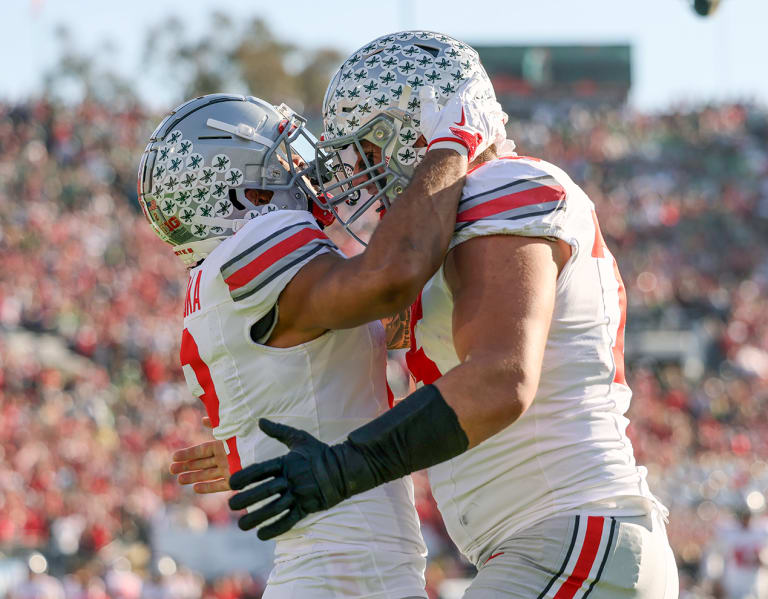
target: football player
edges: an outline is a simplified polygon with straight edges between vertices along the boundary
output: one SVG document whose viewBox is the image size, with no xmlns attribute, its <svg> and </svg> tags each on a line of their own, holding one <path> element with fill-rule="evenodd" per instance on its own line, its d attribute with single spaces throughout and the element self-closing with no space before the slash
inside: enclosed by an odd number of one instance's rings
<svg viewBox="0 0 768 599">
<path fill-rule="evenodd" d="M 335 443 L 388 408 L 384 332 L 378 319 L 409 300 L 439 266 L 453 231 L 456 210 L 442 215 L 440 203 L 457 204 L 467 167 L 467 159 L 438 140 L 415 174 L 403 201 L 374 235 L 366 252 L 347 261 L 322 231 L 321 224 L 329 221 L 305 176 L 315 155 L 315 142 L 299 116 L 285 106 L 275 107 L 257 98 L 217 94 L 194 99 L 173 110 L 154 131 L 140 162 L 138 188 L 139 202 L 151 226 L 189 268 L 180 356 L 187 385 L 203 401 L 215 438 L 225 444 L 231 474 L 245 465 L 279 455 L 283 446 L 257 427 L 258 418 L 265 417 L 309 430 L 324 443 Z M 424 597 L 425 548 L 420 535 L 410 478 L 400 478 L 311 516 L 289 532 L 276 530 L 275 562 L 264 597 L 369 597 L 382 598 Z M 461 133 L 484 136 L 483 119 L 474 119 L 484 101 L 474 101 L 471 83 L 457 97 L 450 113 L 434 109 L 431 122 L 436 137 L 452 135 L 448 129 L 463 102 L 468 110 Z M 212 444 L 206 470 L 215 465 L 218 445 Z M 426 234 L 419 223 L 427 218 L 435 224 Z M 359 303 L 359 297 L 368 297 L 368 306 Z"/>
<path fill-rule="evenodd" d="M 718 599 L 758 599 L 768 596 L 768 522 L 763 518 L 757 517 L 760 504 L 764 504 L 764 500 L 759 491 L 752 491 L 750 499 L 754 502 L 758 501 L 757 505 L 752 505 L 744 498 L 739 498 L 733 509 L 735 520 L 725 522 L 717 528 L 712 547 L 704 564 L 706 576 L 714 579 L 714 596 Z"/>
<path fill-rule="evenodd" d="M 479 570 L 465 598 L 677 598 L 677 571 L 664 526 L 666 511 L 647 487 L 645 469 L 635 463 L 625 415 L 632 394 L 624 375 L 623 351 L 627 296 L 616 264 L 602 237 L 592 201 L 561 169 L 540 159 L 515 155 L 512 142 L 497 143 L 476 158 L 475 138 L 459 131 L 448 134 L 474 164 L 466 177 L 449 251 L 411 308 L 409 369 L 425 385 L 375 420 L 351 432 L 343 443 L 330 445 L 299 429 L 262 420 L 259 427 L 291 450 L 283 456 L 247 467 L 230 478 L 233 490 L 260 483 L 229 498 L 233 510 L 275 497 L 240 521 L 244 529 L 280 515 L 279 520 L 259 529 L 261 539 L 285 531 L 309 514 L 418 469 L 428 468 L 432 491 L 453 541 Z M 350 229 L 363 209 L 391 206 L 380 226 L 385 226 L 402 202 L 411 201 L 415 159 L 429 147 L 434 99 L 426 88 L 436 89 L 438 105 L 450 105 L 457 86 L 471 77 L 483 82 L 477 95 L 492 99 L 495 92 L 473 48 L 437 32 L 406 31 L 378 38 L 352 54 L 331 80 L 324 102 L 324 140 L 318 148 L 332 159 L 318 161 L 319 179 L 331 210 L 349 198 L 366 197 L 352 216 L 341 215 L 342 224 Z M 454 208 L 447 202 L 437 206 L 435 216 L 422 222 L 425 235 Z M 358 286 L 359 297 L 350 296 L 347 308 L 381 300 Z"/>
</svg>

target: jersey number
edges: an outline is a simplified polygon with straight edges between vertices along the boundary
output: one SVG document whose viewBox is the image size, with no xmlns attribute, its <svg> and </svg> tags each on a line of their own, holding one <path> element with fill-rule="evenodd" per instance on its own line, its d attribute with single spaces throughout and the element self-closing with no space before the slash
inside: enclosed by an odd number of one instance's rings
<svg viewBox="0 0 768 599">
<path fill-rule="evenodd" d="M 219 425 L 219 400 L 209 368 L 200 356 L 197 344 L 190 332 L 185 328 L 182 334 L 180 356 L 181 366 L 191 368 L 197 383 L 195 387 L 202 391 L 199 397 L 205 406 L 206 412 L 214 428 Z M 236 437 L 232 437 L 226 440 L 228 463 L 231 474 L 241 469 L 241 465 L 237 445 Z M 194 383 L 188 380 L 188 385 L 192 388 Z"/>
</svg>

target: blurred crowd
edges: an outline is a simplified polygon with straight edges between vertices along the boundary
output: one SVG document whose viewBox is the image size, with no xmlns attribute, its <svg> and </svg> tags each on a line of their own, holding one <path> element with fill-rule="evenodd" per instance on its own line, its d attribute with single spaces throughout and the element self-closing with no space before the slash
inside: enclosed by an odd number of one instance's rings
<svg viewBox="0 0 768 599">
<path fill-rule="evenodd" d="M 45 568 L 30 568 L 29 579 L 10 593 L 11 597 L 233 599 L 260 596 L 265 572 L 240 572 L 208 578 L 158 554 L 152 546 L 152 528 L 168 520 L 201 529 L 232 524 L 224 496 L 196 497 L 167 474 L 170 451 L 208 438 L 200 422 L 202 411 L 186 389 L 178 361 L 185 273 L 181 264 L 146 225 L 136 203 L 135 176 L 138 157 L 158 117 L 135 104 L 117 108 L 91 101 L 65 106 L 41 99 L 14 105 L 0 103 L 0 453 L 0 560 L 44 555 Z M 722 105 L 647 116 L 616 109 L 542 110 L 531 119 L 511 121 L 507 127 L 521 154 L 537 156 L 561 166 L 594 199 L 604 234 L 619 263 L 629 296 L 628 345 L 647 332 L 671 332 L 693 339 L 692 357 L 653 349 L 630 354 L 628 379 L 634 391 L 630 430 L 639 462 L 648 468 L 651 487 L 670 508 L 670 535 L 689 596 L 707 597 L 706 562 L 717 529 L 744 496 L 768 491 L 768 421 L 761 417 L 768 402 L 768 156 L 768 111 L 748 105 Z M 438 597 L 442 581 L 472 575 L 447 538 L 423 476 L 416 475 L 418 508 L 430 550 L 428 573 L 431 597 Z M 401 354 L 392 353 L 387 372 L 401 395 L 409 386 Z M 34 585 L 51 587 L 44 595 L 29 594 Z M 41 351 L 43 339 L 55 349 Z"/>
</svg>

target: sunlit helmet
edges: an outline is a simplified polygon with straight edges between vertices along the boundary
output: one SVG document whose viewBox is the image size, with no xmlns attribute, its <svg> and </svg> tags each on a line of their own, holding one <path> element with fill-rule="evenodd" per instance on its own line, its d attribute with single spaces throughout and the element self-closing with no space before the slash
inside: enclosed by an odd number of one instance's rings
<svg viewBox="0 0 768 599">
<path fill-rule="evenodd" d="M 495 98 L 495 93 L 476 51 L 466 44 L 443 34 L 424 31 L 404 31 L 378 38 L 352 54 L 341 66 L 332 79 L 326 93 L 323 105 L 324 133 L 318 146 L 317 177 L 328 206 L 348 232 L 358 238 L 349 227 L 372 206 L 388 208 L 391 201 L 405 189 L 427 148 L 417 143 L 422 134 L 420 126 L 420 90 L 426 86 L 434 87 L 438 104 L 442 106 L 454 95 L 459 85 L 477 72 L 484 84 L 480 97 Z M 360 143 L 366 139 L 382 149 L 382 159 L 374 163 L 370 155 L 366 156 Z M 351 171 L 360 158 L 365 169 L 353 175 Z M 374 183 L 378 193 L 371 195 L 364 189 Z M 348 207 L 339 211 L 344 203 Z"/>
<path fill-rule="evenodd" d="M 312 210 L 317 200 L 314 190 L 305 178 L 315 154 L 315 139 L 305 128 L 306 121 L 285 105 L 276 107 L 258 98 L 223 94 L 213 94 L 192 99 L 170 112 L 153 133 L 141 159 L 138 175 L 138 199 L 145 216 L 159 237 L 171 245 L 187 266 L 193 265 L 206 257 L 224 239 L 236 232 L 244 223 L 265 211 L 280 209 Z M 245 189 L 271 190 L 272 196 L 267 206 L 255 206 L 245 195 Z"/>
</svg>

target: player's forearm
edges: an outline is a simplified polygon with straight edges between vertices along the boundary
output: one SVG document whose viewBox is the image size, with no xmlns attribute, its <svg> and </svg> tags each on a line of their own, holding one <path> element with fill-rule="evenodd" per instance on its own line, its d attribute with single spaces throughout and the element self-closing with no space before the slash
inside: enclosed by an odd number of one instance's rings
<svg viewBox="0 0 768 599">
<path fill-rule="evenodd" d="M 396 288 L 400 290 L 398 298 L 403 305 L 390 305 L 390 313 L 404 309 L 441 264 L 454 231 L 457 208 L 462 191 L 467 168 L 466 158 L 451 150 L 443 149 L 428 152 L 409 185 L 402 195 L 394 201 L 387 215 L 378 226 L 363 257 L 362 266 L 369 272 L 387 272 Z"/>
<path fill-rule="evenodd" d="M 458 203 L 462 192 L 466 171 L 466 158 L 451 150 L 443 149 L 428 152 L 405 192 L 397 199 L 376 230 L 366 251 L 347 260 L 340 261 L 321 256 L 305 269 L 305 275 L 317 270 L 310 278 L 315 282 L 308 291 L 308 301 L 302 303 L 301 318 L 310 324 L 328 329 L 350 328 L 393 315 L 409 308 L 425 284 L 441 264 L 453 234 Z"/>
<path fill-rule="evenodd" d="M 454 231 L 458 203 L 462 193 L 467 167 L 467 158 L 449 148 L 428 151 L 408 187 L 394 203 L 376 230 L 366 251 L 347 260 L 328 255 L 320 256 L 307 265 L 285 290 L 300 298 L 293 314 L 295 327 L 301 329 L 340 329 L 354 327 L 401 312 L 411 305 L 425 284 L 441 265 Z M 288 297 L 285 292 L 280 308 L 283 322 L 290 316 Z"/>
<path fill-rule="evenodd" d="M 478 352 L 435 382 L 414 392 L 389 411 L 350 434 L 346 443 L 338 447 L 342 455 L 363 454 L 367 475 L 352 475 L 368 481 L 362 486 L 377 485 L 420 469 L 427 468 L 452 458 L 477 445 L 517 420 L 532 403 L 539 381 L 538 371 L 533 364 L 513 364 L 504 352 Z M 347 488 L 343 495 L 353 494 Z M 345 487 L 353 486 L 345 482 Z"/>
<path fill-rule="evenodd" d="M 532 403 L 538 383 L 538 376 L 525 375 L 525 368 L 512 367 L 504 357 L 488 353 L 466 361 L 443 376 L 433 385 L 429 385 L 410 395 L 388 412 L 350 434 L 346 443 L 334 447 L 341 460 L 356 463 L 352 456 L 362 455 L 364 459 L 351 477 L 355 482 L 345 481 L 343 495 L 348 496 L 359 491 L 351 488 L 363 480 L 363 489 L 380 484 L 420 469 L 427 468 L 452 458 L 477 445 L 517 420 Z"/>
</svg>

